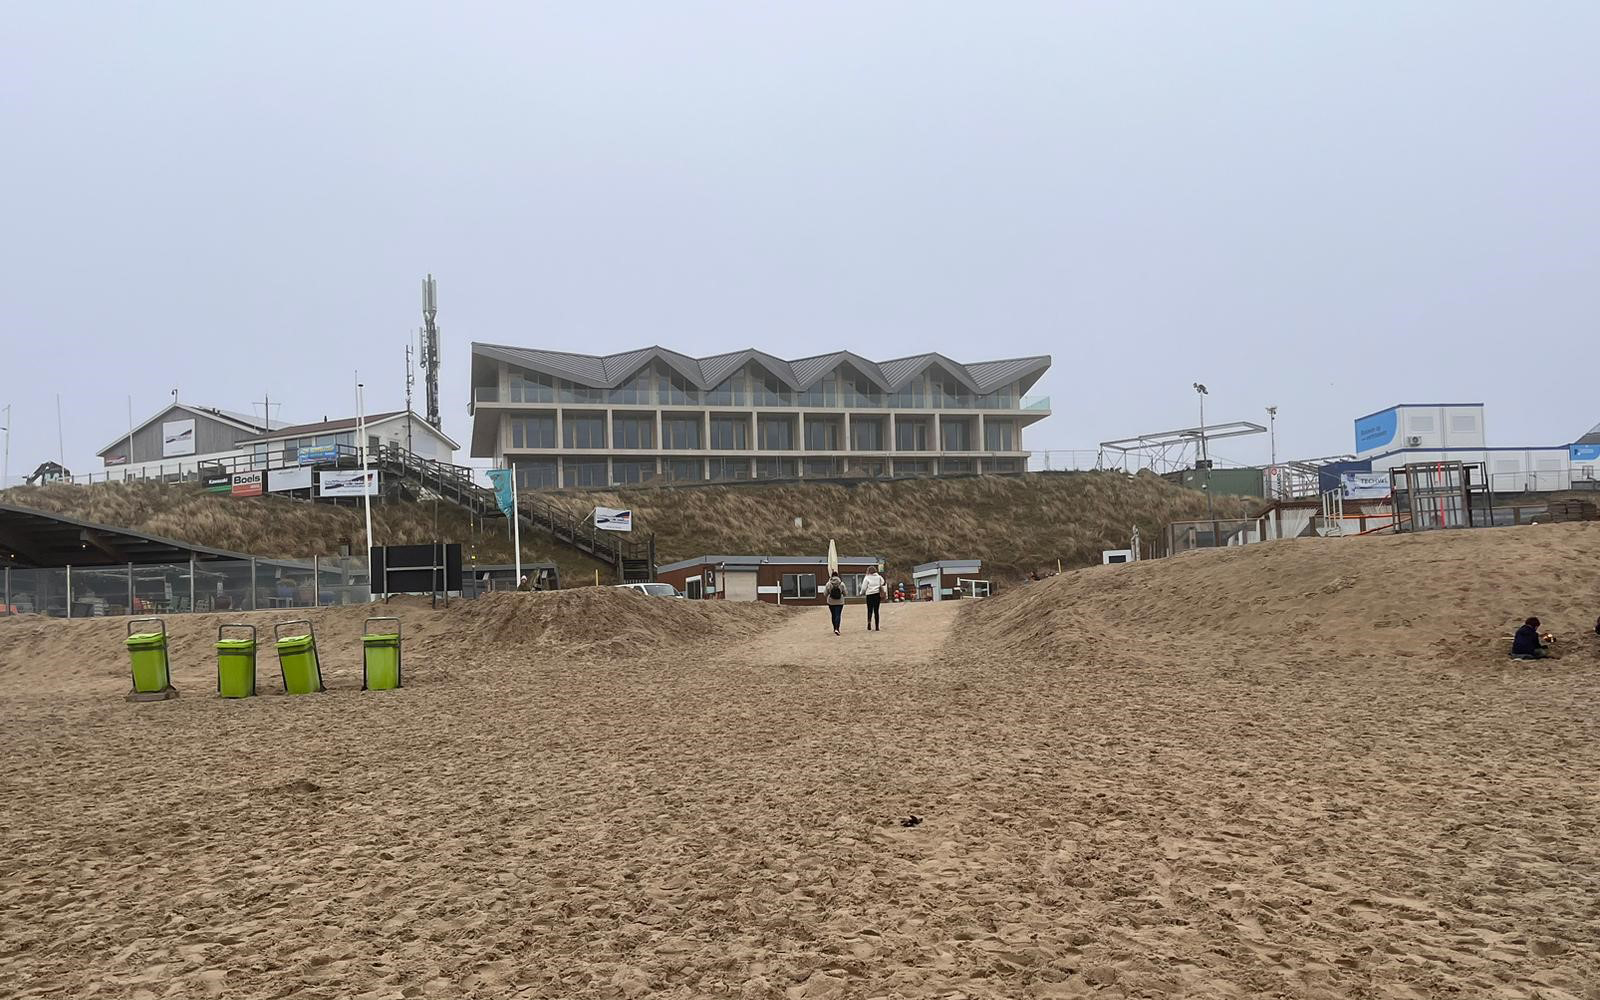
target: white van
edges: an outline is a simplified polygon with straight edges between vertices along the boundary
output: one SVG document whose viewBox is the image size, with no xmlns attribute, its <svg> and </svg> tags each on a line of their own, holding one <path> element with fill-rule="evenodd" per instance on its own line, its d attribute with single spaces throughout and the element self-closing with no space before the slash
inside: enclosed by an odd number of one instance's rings
<svg viewBox="0 0 1600 1000">
<path fill-rule="evenodd" d="M 684 599 L 684 595 L 679 592 L 670 584 L 655 582 L 649 583 L 631 583 L 620 585 L 616 585 L 616 589 L 629 589 L 648 596 Z"/>
</svg>

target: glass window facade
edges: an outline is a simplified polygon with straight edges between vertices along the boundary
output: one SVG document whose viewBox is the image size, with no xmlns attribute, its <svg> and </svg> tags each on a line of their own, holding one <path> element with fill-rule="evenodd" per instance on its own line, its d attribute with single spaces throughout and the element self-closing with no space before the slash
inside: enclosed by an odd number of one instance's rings
<svg viewBox="0 0 1600 1000">
<path fill-rule="evenodd" d="M 772 451 L 786 451 L 795 450 L 794 419 L 786 416 L 763 416 L 758 416 L 758 449 Z"/>
<path fill-rule="evenodd" d="M 710 448 L 717 450 L 749 450 L 750 424 L 748 418 L 741 416 L 732 416 L 728 417 L 712 416 L 710 423 Z"/>
<path fill-rule="evenodd" d="M 975 450 L 973 446 L 973 425 L 971 421 L 966 419 L 958 420 L 942 420 L 943 450 L 960 452 Z"/>
<path fill-rule="evenodd" d="M 522 372 L 513 372 L 510 376 L 507 400 L 511 402 L 524 403 L 550 403 L 555 401 L 556 397 L 555 381 L 551 376 L 540 373 Z"/>
<path fill-rule="evenodd" d="M 1015 425 L 1012 421 L 986 420 L 985 427 L 985 449 L 989 451 L 1015 451 L 1017 438 Z"/>
<path fill-rule="evenodd" d="M 727 458 L 713 458 L 708 461 L 708 478 L 713 481 L 724 480 L 747 480 L 751 478 L 750 463 L 748 459 Z"/>
<path fill-rule="evenodd" d="M 923 452 L 933 450 L 930 446 L 931 438 L 931 427 L 927 419 L 897 418 L 896 425 L 896 450 L 901 451 Z"/>
<path fill-rule="evenodd" d="M 697 450 L 701 448 L 703 422 L 701 416 L 686 416 L 664 415 L 662 421 L 662 448 L 674 450 Z"/>
<path fill-rule="evenodd" d="M 698 459 L 682 460 L 678 458 L 665 462 L 666 476 L 670 481 L 679 482 L 687 482 L 702 481 L 705 477 L 704 462 Z"/>
<path fill-rule="evenodd" d="M 837 459 L 806 459 L 804 463 L 804 475 L 809 478 L 826 478 L 841 476 L 840 461 Z"/>
<path fill-rule="evenodd" d="M 766 479 L 795 478 L 798 466 L 796 459 L 756 459 L 756 479 Z"/>
<path fill-rule="evenodd" d="M 638 416 L 616 414 L 612 420 L 612 447 L 618 449 L 650 449 L 655 447 L 655 418 L 653 414 Z"/>
<path fill-rule="evenodd" d="M 585 449 L 605 449 L 607 445 L 605 437 L 605 415 L 600 413 L 576 412 L 565 412 L 563 416 L 563 447 Z"/>
<path fill-rule="evenodd" d="M 559 484 L 557 473 L 557 461 L 553 459 L 537 459 L 535 460 L 521 460 L 514 463 L 515 479 L 519 489 L 530 490 L 556 488 Z"/>
<path fill-rule="evenodd" d="M 806 450 L 817 451 L 842 451 L 842 424 L 839 420 L 825 418 L 821 419 L 807 417 L 805 424 L 805 438 Z"/>
<path fill-rule="evenodd" d="M 602 459 L 572 457 L 564 459 L 564 486 L 571 488 L 584 487 L 603 487 L 609 485 L 606 460 Z"/>
<path fill-rule="evenodd" d="M 612 459 L 611 482 L 621 484 L 633 484 L 651 481 L 657 477 L 655 460 L 640 461 Z"/>
<path fill-rule="evenodd" d="M 851 440 L 851 451 L 885 451 L 885 428 L 884 421 L 874 418 L 857 418 L 852 420 L 850 428 Z"/>
<path fill-rule="evenodd" d="M 511 417 L 511 448 L 556 448 L 556 421 L 554 413 L 545 415 L 517 416 Z"/>
</svg>

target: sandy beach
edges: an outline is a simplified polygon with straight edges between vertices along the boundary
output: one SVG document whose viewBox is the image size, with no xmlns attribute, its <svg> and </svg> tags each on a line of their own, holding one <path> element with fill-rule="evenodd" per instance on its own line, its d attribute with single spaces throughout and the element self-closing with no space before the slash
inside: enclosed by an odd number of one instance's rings
<svg viewBox="0 0 1600 1000">
<path fill-rule="evenodd" d="M 852 606 L 842 638 L 830 635 L 826 610 L 661 601 L 606 591 L 504 596 L 445 611 L 404 603 L 408 687 L 397 692 L 359 692 L 360 608 L 317 612 L 328 694 L 285 698 L 270 652 L 259 665 L 262 697 L 225 703 L 214 696 L 213 615 L 170 618 L 180 700 L 129 705 L 121 620 L 0 622 L 0 995 L 11 997 L 1395 997 L 1600 998 L 1600 724 L 1595 619 L 1600 530 L 1589 524 L 1378 540 L 1289 542 L 1064 575 L 987 600 L 885 608 L 882 633 L 865 632 Z M 1560 632 L 1559 659 L 1535 666 L 1508 662 L 1499 637 L 1528 613 Z"/>
</svg>

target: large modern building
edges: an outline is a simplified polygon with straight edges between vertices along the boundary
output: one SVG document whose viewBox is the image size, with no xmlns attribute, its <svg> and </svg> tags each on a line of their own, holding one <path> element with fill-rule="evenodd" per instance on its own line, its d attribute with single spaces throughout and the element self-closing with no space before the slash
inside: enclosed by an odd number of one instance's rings
<svg viewBox="0 0 1600 1000">
<path fill-rule="evenodd" d="M 1050 414 L 1048 398 L 1025 396 L 1051 363 L 1046 356 L 961 364 L 934 353 L 875 363 L 847 351 L 789 361 L 753 349 L 698 359 L 658 347 L 602 356 L 474 343 L 472 350 L 472 455 L 514 468 L 522 488 L 594 487 L 650 481 L 687 482 L 762 479 L 945 475 L 1026 471 L 1023 429 Z"/>
</svg>

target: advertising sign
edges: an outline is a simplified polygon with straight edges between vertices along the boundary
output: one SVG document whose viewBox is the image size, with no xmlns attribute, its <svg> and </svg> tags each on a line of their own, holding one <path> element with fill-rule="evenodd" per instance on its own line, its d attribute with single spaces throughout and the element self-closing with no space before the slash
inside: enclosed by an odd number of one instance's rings
<svg viewBox="0 0 1600 1000">
<path fill-rule="evenodd" d="M 162 423 L 163 439 L 162 457 L 175 457 L 196 454 L 196 421 L 192 418 L 182 420 L 172 421 Z"/>
<path fill-rule="evenodd" d="M 628 532 L 632 531 L 631 510 L 602 507 L 596 506 L 594 514 L 594 521 L 595 527 L 602 530 Z"/>
<path fill-rule="evenodd" d="M 1390 494 L 1390 483 L 1388 475 L 1384 473 L 1346 473 L 1341 475 L 1341 488 L 1344 498 L 1359 500 L 1377 500 L 1387 498 Z"/>
<path fill-rule="evenodd" d="M 1398 411 L 1393 408 L 1380 413 L 1361 418 L 1355 422 L 1355 450 L 1359 454 L 1375 450 L 1389 445 L 1394 441 L 1398 428 Z"/>
<path fill-rule="evenodd" d="M 319 473 L 319 497 L 357 497 L 365 495 L 374 496 L 378 493 L 379 473 L 375 470 L 370 470 L 364 473 L 360 470 L 342 471 L 327 470 Z"/>
<path fill-rule="evenodd" d="M 264 489 L 265 473 L 261 471 L 233 473 L 231 480 L 231 494 L 236 497 L 243 497 L 262 496 Z"/>
<path fill-rule="evenodd" d="M 109 466 L 126 464 L 128 461 L 128 456 L 124 455 L 118 456 L 107 456 L 104 461 L 105 465 Z"/>
<path fill-rule="evenodd" d="M 297 462 L 301 465 L 310 465 L 328 462 L 336 462 L 339 457 L 338 445 L 320 445 L 299 448 L 297 452 Z"/>
<path fill-rule="evenodd" d="M 1570 461 L 1576 463 L 1600 462 L 1600 444 L 1572 444 L 1570 448 Z"/>
<path fill-rule="evenodd" d="M 207 492 L 218 493 L 229 493 L 232 488 L 232 475 L 227 473 L 209 473 L 201 477 L 202 488 Z"/>
<path fill-rule="evenodd" d="M 267 479 L 267 492 L 285 492 L 295 490 L 309 490 L 313 487 L 314 470 L 307 468 L 285 468 L 272 470 Z"/>
</svg>

